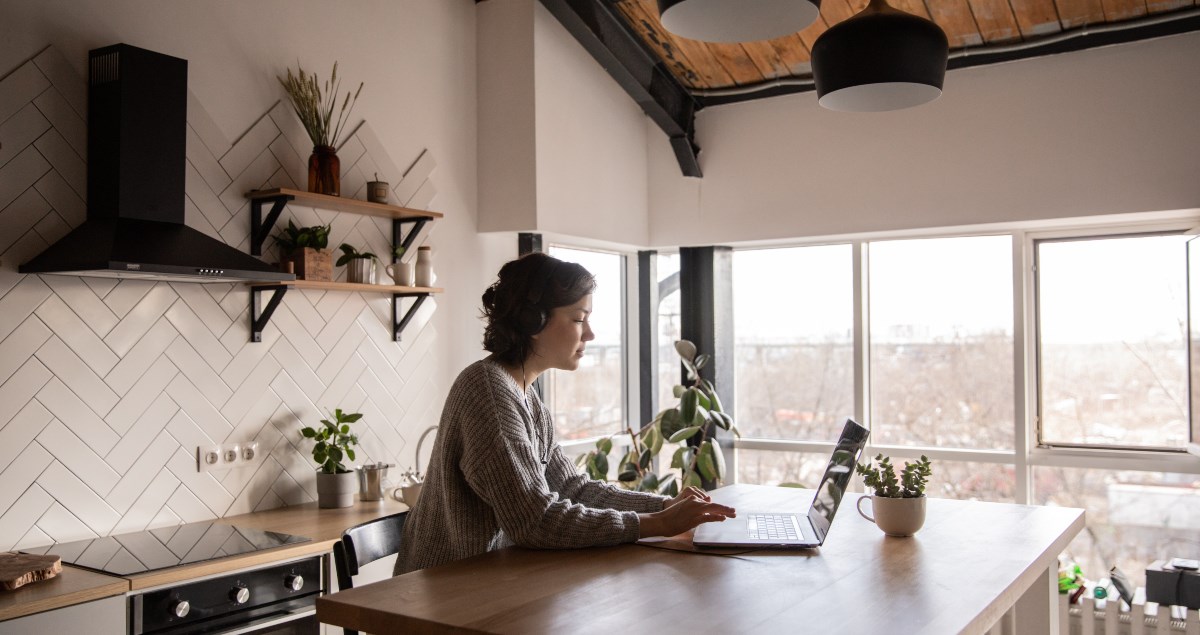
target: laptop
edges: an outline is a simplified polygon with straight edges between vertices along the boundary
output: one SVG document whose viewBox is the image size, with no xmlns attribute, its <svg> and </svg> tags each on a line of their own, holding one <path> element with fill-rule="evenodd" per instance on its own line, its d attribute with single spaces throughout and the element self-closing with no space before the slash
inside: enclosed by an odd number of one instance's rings
<svg viewBox="0 0 1200 635">
<path fill-rule="evenodd" d="M 847 420 L 807 514 L 785 511 L 738 512 L 737 517 L 720 522 L 705 523 L 697 526 L 692 543 L 698 547 L 779 548 L 814 548 L 822 545 L 867 441 L 869 431 L 851 419 Z"/>
</svg>

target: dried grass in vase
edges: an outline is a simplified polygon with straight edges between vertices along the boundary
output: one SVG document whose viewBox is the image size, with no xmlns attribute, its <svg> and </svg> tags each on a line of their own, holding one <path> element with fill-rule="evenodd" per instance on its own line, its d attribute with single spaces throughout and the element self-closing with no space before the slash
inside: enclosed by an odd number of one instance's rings
<svg viewBox="0 0 1200 635">
<path fill-rule="evenodd" d="M 315 146 L 335 147 L 346 120 L 352 110 L 363 87 L 363 82 L 354 93 L 347 92 L 335 121 L 334 114 L 340 89 L 340 81 L 337 76 L 337 62 L 334 62 L 331 78 L 322 84 L 315 73 L 307 73 L 298 64 L 298 74 L 293 74 L 292 69 L 288 69 L 286 79 L 282 77 L 277 78 L 285 89 L 295 112 Z"/>
</svg>

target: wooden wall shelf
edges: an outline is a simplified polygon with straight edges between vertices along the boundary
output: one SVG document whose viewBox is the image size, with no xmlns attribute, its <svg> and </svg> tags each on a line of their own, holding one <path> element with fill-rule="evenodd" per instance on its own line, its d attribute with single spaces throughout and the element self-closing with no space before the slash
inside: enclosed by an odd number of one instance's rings
<svg viewBox="0 0 1200 635">
<path fill-rule="evenodd" d="M 425 223 L 442 218 L 442 213 L 407 208 L 286 188 L 249 191 L 246 196 L 251 202 L 251 254 L 261 256 L 262 246 L 286 205 L 290 202 L 333 211 L 392 219 L 392 244 L 408 250 Z M 443 293 L 443 288 L 363 284 L 357 283 L 297 280 L 280 283 L 248 282 L 250 289 L 251 342 L 261 342 L 263 330 L 288 289 L 311 289 L 392 294 L 393 341 L 400 341 L 402 332 L 426 298 L 435 293 Z M 400 315 L 400 301 L 405 298 L 413 298 L 413 302 L 404 315 Z M 264 305 L 259 302 L 259 293 L 269 290 L 273 293 Z M 271 208 L 264 218 L 263 204 L 271 204 Z M 403 228 L 410 223 L 412 227 L 405 236 Z"/>
</svg>

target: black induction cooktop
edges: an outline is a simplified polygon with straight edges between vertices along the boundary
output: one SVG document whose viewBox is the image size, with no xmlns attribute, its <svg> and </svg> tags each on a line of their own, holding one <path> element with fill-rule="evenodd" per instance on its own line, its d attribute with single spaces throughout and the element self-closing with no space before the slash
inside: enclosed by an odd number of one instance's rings
<svg viewBox="0 0 1200 635">
<path fill-rule="evenodd" d="M 24 553 L 57 555 L 65 563 L 103 573 L 122 575 L 136 574 L 274 548 L 284 545 L 308 542 L 309 538 L 212 522 L 198 522 L 100 538 L 58 543 L 30 549 L 21 549 Z"/>
</svg>

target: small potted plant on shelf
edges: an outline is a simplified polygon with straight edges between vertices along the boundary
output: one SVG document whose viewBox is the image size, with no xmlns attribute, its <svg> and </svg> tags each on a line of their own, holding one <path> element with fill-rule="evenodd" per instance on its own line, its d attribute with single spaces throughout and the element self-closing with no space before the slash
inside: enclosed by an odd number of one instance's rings
<svg viewBox="0 0 1200 635">
<path fill-rule="evenodd" d="M 281 252 L 281 266 L 286 271 L 288 262 L 299 279 L 321 281 L 332 281 L 332 263 L 331 254 L 327 249 L 331 225 L 303 227 L 298 227 L 289 219 L 287 227 L 273 237 Z"/>
<path fill-rule="evenodd" d="M 345 413 L 340 409 L 335 409 L 330 418 L 321 420 L 322 427 L 315 428 L 305 426 L 301 431 L 303 436 L 315 442 L 312 452 L 313 458 L 320 466 L 317 471 L 318 504 L 320 508 L 332 508 L 347 507 L 353 504 L 353 496 L 357 485 L 355 472 L 349 469 L 342 463 L 343 459 L 355 460 L 354 446 L 358 444 L 358 436 L 350 431 L 350 425 L 360 420 L 364 416 L 360 413 Z"/>
<path fill-rule="evenodd" d="M 700 370 L 712 359 L 708 354 L 698 355 L 696 346 L 688 340 L 675 341 L 675 347 L 687 372 L 687 385 L 675 385 L 674 392 L 680 403 L 662 411 L 649 423 L 636 432 L 629 428 L 620 438 L 628 436 L 630 448 L 621 459 L 616 480 L 625 488 L 674 496 L 678 494 L 682 486 L 706 487 L 719 484 L 726 474 L 726 468 L 720 444 L 713 434 L 718 427 L 740 436 L 731 416 L 724 410 L 714 385 L 700 376 Z M 599 439 L 594 450 L 578 457 L 576 463 L 594 479 L 607 481 L 609 469 L 608 456 L 613 447 L 615 436 Z M 668 471 L 659 475 L 652 462 L 668 444 L 682 444 L 673 451 Z"/>
<path fill-rule="evenodd" d="M 343 252 L 336 262 L 336 266 L 347 266 L 347 281 L 352 283 L 375 284 L 376 277 L 375 266 L 378 257 L 370 252 L 361 252 L 349 244 L 343 243 L 338 248 Z"/>
<path fill-rule="evenodd" d="M 879 454 L 875 457 L 878 467 L 869 462 L 855 465 L 856 472 L 864 477 L 864 485 L 874 491 L 874 496 L 860 498 L 857 505 L 860 515 L 873 522 L 889 536 L 905 537 L 915 534 L 923 525 L 926 513 L 925 487 L 932 472 L 929 459 L 923 455 L 914 463 L 906 463 L 898 478 L 890 457 Z M 869 516 L 862 508 L 863 502 L 869 500 L 874 514 Z"/>
</svg>

